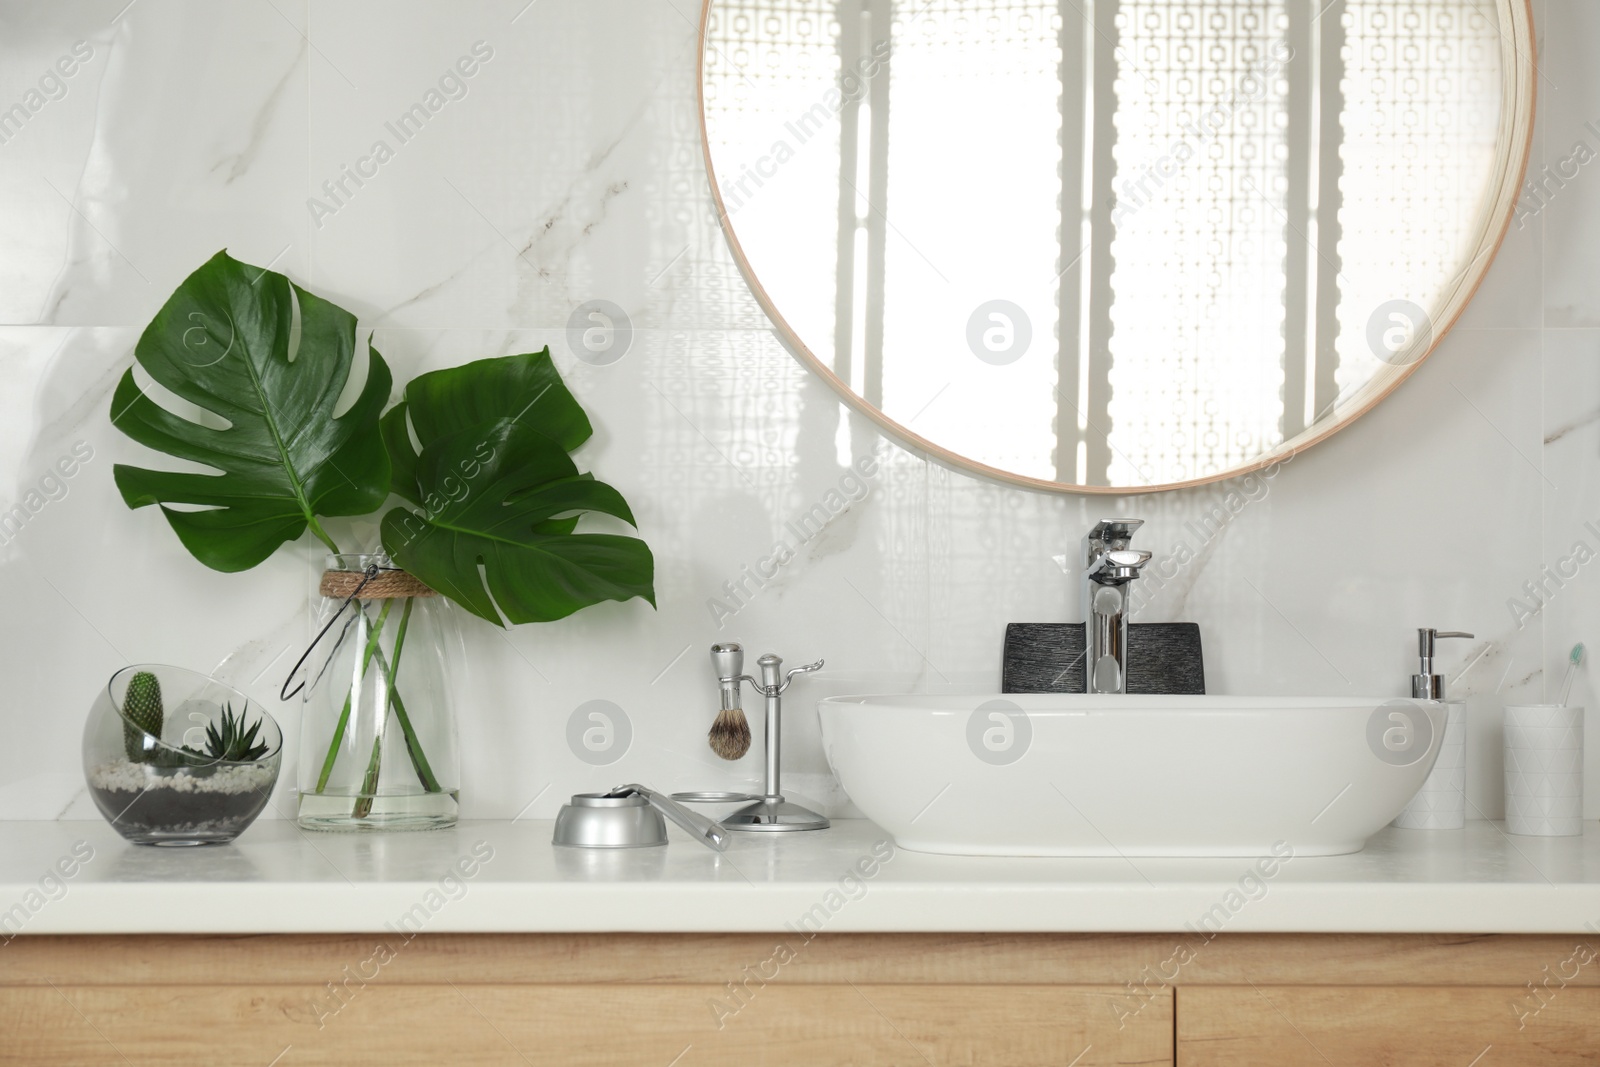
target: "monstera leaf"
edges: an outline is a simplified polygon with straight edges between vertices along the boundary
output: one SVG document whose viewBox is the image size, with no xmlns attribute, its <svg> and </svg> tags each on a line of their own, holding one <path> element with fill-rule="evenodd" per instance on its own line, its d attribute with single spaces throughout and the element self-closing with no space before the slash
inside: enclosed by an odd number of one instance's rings
<svg viewBox="0 0 1600 1067">
<path fill-rule="evenodd" d="M 381 525 L 384 548 L 400 566 L 478 616 L 499 625 L 501 611 L 510 623 L 552 621 L 602 601 L 642 597 L 654 606 L 652 553 L 642 541 L 626 536 L 574 532 L 579 512 L 607 513 L 636 526 L 628 505 L 614 488 L 579 472 L 562 444 L 537 429 L 526 418 L 506 417 L 450 429 L 433 439 L 418 431 L 424 447 L 417 455 L 407 439 L 395 466 L 413 471 L 415 482 L 403 496 L 422 510 L 397 506 L 386 514 Z"/>
<path fill-rule="evenodd" d="M 350 410 L 335 418 L 336 404 L 352 369 L 355 338 L 355 316 L 291 283 L 284 275 L 246 265 L 220 251 L 181 284 L 140 337 L 134 357 L 151 378 L 176 396 L 227 421 L 226 429 L 207 426 L 167 411 L 140 389 L 131 369 L 122 377 L 112 401 L 112 423 L 137 442 L 180 459 L 213 468 L 217 473 L 170 472 L 116 464 L 114 479 L 129 508 L 158 504 L 185 547 L 200 561 L 219 571 L 240 571 L 257 565 L 283 543 L 300 537 L 308 527 L 336 552 L 317 517 L 363 515 L 378 509 L 387 495 L 391 473 L 377 420 L 392 387 L 389 369 L 370 347 L 364 385 Z M 301 325 L 297 348 L 291 355 L 291 318 L 297 303 Z"/>
<path fill-rule="evenodd" d="M 403 401 L 383 417 L 382 430 L 392 465 L 392 492 L 418 506 L 424 506 L 418 492 L 415 451 L 407 428 L 408 417 L 420 441 L 433 441 L 459 430 L 509 417 L 540 432 L 570 452 L 592 436 L 592 428 L 586 414 L 560 378 L 547 347 L 539 352 L 480 360 L 462 366 L 423 374 L 407 384 Z"/>
</svg>

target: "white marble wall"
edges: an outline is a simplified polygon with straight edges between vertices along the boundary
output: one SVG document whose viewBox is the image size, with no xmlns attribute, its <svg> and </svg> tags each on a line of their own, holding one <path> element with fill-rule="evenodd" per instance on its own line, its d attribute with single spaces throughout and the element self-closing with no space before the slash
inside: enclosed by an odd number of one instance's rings
<svg viewBox="0 0 1600 1067">
<path fill-rule="evenodd" d="M 1141 515 L 1157 555 L 1202 546 L 1187 525 L 1229 487 L 1119 500 L 1027 494 L 923 463 L 851 419 L 851 446 L 885 459 L 868 493 L 720 629 L 706 602 L 839 479 L 839 404 L 782 350 L 747 292 L 709 215 L 696 129 L 694 0 L 458 0 L 449 4 L 368 0 L 76 0 L 0 8 L 0 109 L 21 98 L 78 41 L 91 54 L 0 151 L 0 511 L 18 501 L 80 440 L 94 454 L 0 553 L 0 819 L 93 815 L 81 789 L 77 742 L 88 703 L 113 668 L 147 660 L 220 670 L 269 706 L 304 634 L 320 552 L 308 540 L 247 574 L 217 575 L 190 559 L 154 511 L 128 512 L 111 484 L 112 463 L 151 459 L 109 427 L 106 405 L 139 330 L 185 273 L 218 249 L 279 269 L 357 312 L 402 381 L 421 369 L 549 345 L 598 427 L 581 461 L 627 495 L 657 556 L 659 606 L 606 604 L 559 623 L 501 633 L 472 621 L 460 698 L 468 816 L 550 816 L 567 793 L 634 779 L 673 789 L 755 787 L 760 760 L 720 763 L 702 741 L 716 706 L 704 648 L 717 639 L 829 664 L 797 687 L 786 738 L 792 795 L 845 811 L 822 756 L 807 697 L 844 691 L 996 687 L 1003 623 L 1076 618 L 1073 578 L 1053 563 L 1102 512 Z M 1581 568 L 1522 626 L 1507 604 L 1582 541 L 1599 550 L 1600 444 L 1600 169 L 1586 168 L 1513 233 L 1472 309 L 1432 359 L 1378 411 L 1290 464 L 1143 610 L 1143 619 L 1193 619 L 1203 624 L 1213 692 L 1403 694 L 1418 625 L 1472 630 L 1480 636 L 1443 653 L 1457 693 L 1471 698 L 1470 815 L 1500 815 L 1499 706 L 1538 697 L 1576 640 L 1600 650 L 1600 562 Z M 1591 0 L 1548 0 L 1536 165 L 1567 158 L 1578 140 L 1600 150 L 1600 11 Z M 444 109 L 336 211 L 313 218 L 306 202 L 479 40 L 494 54 Z M 639 330 L 628 356 L 606 368 L 577 362 L 565 338 L 569 312 L 593 297 L 621 304 Z M 595 769 L 566 749 L 565 722 L 577 705 L 599 697 L 626 709 L 634 740 L 615 765 Z M 1600 815 L 1600 719 L 1589 741 L 1590 816 Z M 373 529 L 344 525 L 342 541 L 372 543 Z M 1591 671 L 1578 680 L 1574 700 L 1591 700 Z M 276 809 L 293 811 L 288 773 Z"/>
</svg>

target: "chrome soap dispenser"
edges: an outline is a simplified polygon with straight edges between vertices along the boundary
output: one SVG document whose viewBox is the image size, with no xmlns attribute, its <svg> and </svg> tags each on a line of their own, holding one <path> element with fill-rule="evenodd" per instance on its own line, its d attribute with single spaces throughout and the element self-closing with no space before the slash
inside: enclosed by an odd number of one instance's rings
<svg viewBox="0 0 1600 1067">
<path fill-rule="evenodd" d="M 1457 638 L 1472 639 L 1475 635 L 1465 632 L 1449 631 L 1441 632 L 1431 628 L 1418 628 L 1419 671 L 1412 676 L 1411 697 L 1415 699 L 1445 701 L 1445 685 L 1443 677 L 1434 671 L 1435 640 Z"/>
<path fill-rule="evenodd" d="M 1435 643 L 1440 638 L 1474 638 L 1471 633 L 1419 628 L 1418 633 L 1419 671 L 1412 676 L 1411 695 L 1413 699 L 1441 702 L 1446 706 L 1446 724 L 1437 761 L 1418 793 L 1392 823 L 1396 827 L 1414 829 L 1462 829 L 1465 822 L 1465 775 L 1466 705 L 1461 701 L 1447 701 L 1444 677 L 1435 671 Z"/>
</svg>

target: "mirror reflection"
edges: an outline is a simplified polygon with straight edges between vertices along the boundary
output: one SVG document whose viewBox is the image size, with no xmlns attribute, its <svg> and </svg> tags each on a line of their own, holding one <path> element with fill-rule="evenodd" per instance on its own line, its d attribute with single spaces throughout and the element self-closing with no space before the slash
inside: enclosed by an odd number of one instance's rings
<svg viewBox="0 0 1600 1067">
<path fill-rule="evenodd" d="M 1526 148 L 1511 4 L 1481 0 L 709 0 L 704 43 L 703 97 L 708 156 L 729 235 L 755 289 L 795 349 L 828 371 L 861 408 L 955 460 L 1022 481 L 1142 489 L 1227 476 L 1320 437 L 1373 404 L 1426 354 L 1469 297 L 1499 242 Z"/>
</svg>

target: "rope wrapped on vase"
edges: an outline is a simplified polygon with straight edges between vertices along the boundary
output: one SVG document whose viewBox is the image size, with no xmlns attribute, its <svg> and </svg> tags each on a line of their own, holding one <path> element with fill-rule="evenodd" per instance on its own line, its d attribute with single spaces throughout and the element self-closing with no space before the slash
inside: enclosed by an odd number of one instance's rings
<svg viewBox="0 0 1600 1067">
<path fill-rule="evenodd" d="M 407 572 L 396 568 L 382 568 L 375 564 L 366 571 L 328 570 L 322 574 L 319 589 L 320 594 L 327 599 L 343 599 L 347 602 L 358 597 L 362 599 L 400 599 L 414 597 L 433 597 L 440 594 Z M 380 573 L 372 575 L 374 569 Z"/>
<path fill-rule="evenodd" d="M 437 597 L 438 593 L 404 570 L 372 563 L 362 571 L 325 570 L 320 581 L 319 592 L 326 599 L 344 599 L 340 606 L 296 662 L 280 690 L 280 700 L 287 701 L 305 689 L 305 681 L 291 691 L 289 686 L 299 674 L 307 659 L 352 603 L 358 599 L 404 599 L 416 597 Z"/>
</svg>

